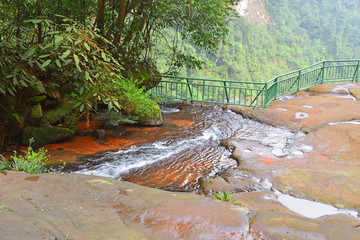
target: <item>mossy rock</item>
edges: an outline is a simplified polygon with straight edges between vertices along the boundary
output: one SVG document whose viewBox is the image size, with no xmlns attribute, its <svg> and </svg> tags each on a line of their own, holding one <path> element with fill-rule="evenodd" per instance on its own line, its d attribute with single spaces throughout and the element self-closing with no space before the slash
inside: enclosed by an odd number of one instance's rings
<svg viewBox="0 0 360 240">
<path fill-rule="evenodd" d="M 78 123 L 79 123 L 77 119 L 73 116 L 69 115 L 71 116 L 65 116 L 63 119 L 63 126 L 65 126 L 70 129 L 76 132 L 78 127 Z"/>
<path fill-rule="evenodd" d="M 28 121 L 29 119 L 30 124 L 34 125 L 35 126 L 39 126 L 41 122 L 41 117 L 42 119 L 43 115 L 42 109 L 40 104 L 37 104 L 32 107 L 30 111 Z"/>
<path fill-rule="evenodd" d="M 32 102 L 34 102 L 36 103 L 44 101 L 46 99 L 46 95 L 42 95 L 38 96 L 35 96 L 28 99 Z"/>
<path fill-rule="evenodd" d="M 20 133 L 25 125 L 25 120 L 24 116 L 21 115 L 16 113 L 13 113 L 8 123 L 8 127 L 7 132 L 9 136 L 9 137 L 13 138 L 20 134 Z"/>
<path fill-rule="evenodd" d="M 57 123 L 60 122 L 61 118 L 62 118 L 69 115 L 74 106 L 72 103 L 66 102 L 62 102 L 59 106 L 53 109 L 46 111 L 42 119 L 42 123 L 50 124 L 52 125 Z"/>
<path fill-rule="evenodd" d="M 22 132 L 21 138 L 22 142 L 25 146 L 28 146 L 32 137 L 34 141 L 32 145 L 35 147 L 39 147 L 43 145 L 59 141 L 64 140 L 71 137 L 75 134 L 75 132 L 67 128 L 53 127 L 25 127 Z"/>
<path fill-rule="evenodd" d="M 25 94 L 29 95 L 30 96 L 35 96 L 44 95 L 46 93 L 45 90 L 45 89 L 42 83 L 38 81 L 39 82 L 33 83 L 28 83 L 28 87 L 24 89 Z"/>
<path fill-rule="evenodd" d="M 154 115 L 150 116 L 141 117 L 138 121 L 139 124 L 146 126 L 159 126 L 163 125 L 163 120 L 161 110 L 160 108 L 156 103 L 154 111 Z"/>
</svg>

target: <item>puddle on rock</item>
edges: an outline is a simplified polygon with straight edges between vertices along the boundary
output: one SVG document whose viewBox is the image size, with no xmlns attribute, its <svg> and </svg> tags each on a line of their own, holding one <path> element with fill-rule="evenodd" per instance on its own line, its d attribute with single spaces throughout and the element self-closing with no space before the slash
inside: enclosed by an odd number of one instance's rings
<svg viewBox="0 0 360 240">
<path fill-rule="evenodd" d="M 282 193 L 278 190 L 274 188 L 272 183 L 267 179 L 265 179 L 262 185 L 266 191 L 267 190 L 272 191 L 277 196 L 277 200 L 284 206 L 290 210 L 303 216 L 312 219 L 319 218 L 323 216 L 340 214 L 344 214 L 350 217 L 355 219 L 360 220 L 359 213 L 353 210 L 341 209 L 334 207 L 328 204 L 321 203 L 305 199 L 298 198 Z"/>
</svg>

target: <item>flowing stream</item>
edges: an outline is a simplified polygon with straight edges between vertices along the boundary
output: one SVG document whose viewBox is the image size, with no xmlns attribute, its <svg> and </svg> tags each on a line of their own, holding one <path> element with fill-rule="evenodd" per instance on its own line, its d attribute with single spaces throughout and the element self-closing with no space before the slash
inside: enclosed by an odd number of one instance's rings
<svg viewBox="0 0 360 240">
<path fill-rule="evenodd" d="M 237 166 L 236 161 L 230 158 L 230 152 L 220 145 L 220 141 L 231 137 L 251 141 L 260 142 L 263 146 L 281 155 L 286 149 L 294 134 L 285 129 L 275 128 L 246 119 L 230 111 L 224 111 L 218 106 L 211 105 L 203 107 L 189 105 L 183 106 L 163 107 L 164 126 L 147 132 L 138 132 L 130 136 L 125 132 L 118 133 L 118 137 L 125 136 L 129 138 L 142 138 L 142 143 L 116 151 L 107 151 L 88 156 L 82 161 L 86 162 L 79 166 L 75 172 L 116 178 L 133 182 L 142 185 L 177 191 L 193 191 L 198 189 L 201 179 L 212 177 L 218 173 Z"/>
</svg>

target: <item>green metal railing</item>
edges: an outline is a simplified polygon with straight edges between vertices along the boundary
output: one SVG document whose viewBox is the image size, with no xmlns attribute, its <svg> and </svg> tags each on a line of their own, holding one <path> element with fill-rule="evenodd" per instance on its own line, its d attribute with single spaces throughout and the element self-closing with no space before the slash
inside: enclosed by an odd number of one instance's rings
<svg viewBox="0 0 360 240">
<path fill-rule="evenodd" d="M 186 100 L 199 102 L 203 103 L 207 102 L 221 104 L 230 104 L 254 107 L 266 108 L 272 100 L 278 97 L 297 92 L 318 84 L 346 82 L 360 82 L 360 60 L 345 60 L 341 61 L 323 61 L 299 70 L 284 74 L 276 77 L 265 83 L 224 80 L 205 79 L 184 77 L 162 76 L 152 79 L 149 92 L 162 100 Z"/>
</svg>

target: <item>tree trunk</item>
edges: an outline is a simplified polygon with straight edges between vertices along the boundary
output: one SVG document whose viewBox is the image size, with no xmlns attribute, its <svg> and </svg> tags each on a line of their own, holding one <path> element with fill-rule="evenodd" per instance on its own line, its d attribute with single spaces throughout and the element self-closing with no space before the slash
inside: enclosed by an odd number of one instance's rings
<svg viewBox="0 0 360 240">
<path fill-rule="evenodd" d="M 42 42 L 42 25 L 43 24 L 39 23 L 37 25 L 38 30 L 37 33 L 37 42 L 40 43 Z M 40 0 L 38 0 L 36 3 L 37 13 L 39 19 L 42 15 Z"/>
<path fill-rule="evenodd" d="M 118 13 L 118 17 L 115 25 L 117 30 L 114 38 L 114 43 L 118 43 L 120 40 L 121 32 L 123 28 L 126 15 L 127 0 L 120 0 L 119 10 Z"/>
<path fill-rule="evenodd" d="M 96 27 L 99 29 L 100 33 L 100 35 L 104 36 L 104 20 L 105 4 L 105 0 L 98 0 L 98 9 L 96 18 L 95 23 Z"/>
</svg>

